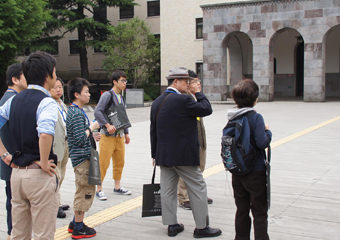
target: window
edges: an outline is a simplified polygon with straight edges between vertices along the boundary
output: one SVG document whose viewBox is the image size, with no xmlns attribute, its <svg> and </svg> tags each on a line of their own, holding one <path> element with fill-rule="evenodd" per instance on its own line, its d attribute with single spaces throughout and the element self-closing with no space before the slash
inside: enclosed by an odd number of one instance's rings
<svg viewBox="0 0 340 240">
<path fill-rule="evenodd" d="M 196 39 L 202 39 L 203 37 L 203 18 L 196 18 Z"/>
<path fill-rule="evenodd" d="M 102 50 L 101 49 L 101 45 L 94 47 L 94 53 L 102 53 L 107 52 Z M 93 39 L 98 41 L 103 42 L 107 40 L 107 37 L 103 37 L 101 38 L 93 38 Z"/>
<path fill-rule="evenodd" d="M 196 63 L 196 72 L 198 76 L 198 77 L 202 82 L 203 76 L 203 63 Z"/>
<path fill-rule="evenodd" d="M 160 39 L 160 34 L 154 34 L 154 36 L 156 39 Z"/>
<path fill-rule="evenodd" d="M 72 9 L 71 11 L 76 15 L 74 16 L 69 16 L 69 21 L 72 22 L 77 20 L 77 16 L 78 12 L 77 14 L 77 9 Z"/>
<path fill-rule="evenodd" d="M 93 8 L 93 18 L 95 21 L 102 22 L 106 22 L 107 18 L 107 10 L 106 6 L 98 6 L 100 7 Z"/>
<path fill-rule="evenodd" d="M 58 41 L 54 41 L 51 45 L 53 49 L 54 50 L 50 50 L 46 52 L 50 54 L 53 55 L 58 55 L 59 52 L 57 51 L 59 50 L 58 47 Z"/>
<path fill-rule="evenodd" d="M 160 1 L 148 1 L 147 4 L 147 15 L 148 17 L 155 16 L 160 16 Z"/>
<path fill-rule="evenodd" d="M 70 54 L 79 54 L 79 49 L 77 45 L 78 41 L 79 40 L 69 40 L 69 46 Z"/>
<path fill-rule="evenodd" d="M 120 19 L 124 19 L 133 18 L 134 16 L 134 6 L 123 6 L 125 7 L 120 7 Z"/>
</svg>

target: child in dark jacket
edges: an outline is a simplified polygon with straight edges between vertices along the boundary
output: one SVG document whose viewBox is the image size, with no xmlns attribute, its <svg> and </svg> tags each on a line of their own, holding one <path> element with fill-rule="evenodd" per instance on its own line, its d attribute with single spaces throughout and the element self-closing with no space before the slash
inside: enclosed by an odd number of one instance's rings
<svg viewBox="0 0 340 240">
<path fill-rule="evenodd" d="M 251 209 L 254 220 L 254 228 L 255 240 L 269 240 L 268 229 L 268 208 L 266 182 L 266 173 L 264 149 L 266 149 L 270 143 L 272 136 L 272 134 L 264 120 L 261 114 L 257 113 L 249 118 L 249 123 L 251 131 L 251 139 L 255 144 L 257 149 L 261 150 L 253 170 L 249 173 L 243 176 L 232 175 L 232 184 L 234 193 L 235 203 L 237 208 L 235 218 L 235 240 L 250 240 L 251 223 L 251 219 L 249 215 Z M 234 88 L 232 92 L 232 96 L 238 108 L 228 111 L 228 120 L 231 120 L 250 111 L 252 111 L 257 102 L 259 94 L 259 89 L 257 84 L 251 79 L 246 79 L 239 82 Z"/>
</svg>

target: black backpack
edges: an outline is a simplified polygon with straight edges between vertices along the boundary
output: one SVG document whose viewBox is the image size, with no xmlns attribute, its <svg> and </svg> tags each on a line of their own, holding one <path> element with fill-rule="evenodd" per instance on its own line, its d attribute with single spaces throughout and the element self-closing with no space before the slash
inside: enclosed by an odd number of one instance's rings
<svg viewBox="0 0 340 240">
<path fill-rule="evenodd" d="M 257 149 L 255 144 L 252 141 L 250 137 L 251 132 L 249 123 L 248 119 L 256 113 L 255 111 L 250 111 L 246 113 L 233 119 L 227 123 L 223 130 L 223 134 L 221 144 L 221 155 L 223 164 L 225 168 L 233 174 L 240 176 L 246 175 L 248 173 L 253 169 L 261 150 Z"/>
</svg>

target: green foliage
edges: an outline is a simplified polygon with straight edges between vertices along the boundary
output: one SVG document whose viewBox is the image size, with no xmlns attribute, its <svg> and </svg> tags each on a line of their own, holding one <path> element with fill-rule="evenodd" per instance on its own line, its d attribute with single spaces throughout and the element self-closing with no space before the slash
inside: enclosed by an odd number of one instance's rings
<svg viewBox="0 0 340 240">
<path fill-rule="evenodd" d="M 152 101 L 151 97 L 145 92 L 144 93 L 144 101 Z"/>
<path fill-rule="evenodd" d="M 40 36 L 45 23 L 51 19 L 49 12 L 46 8 L 47 4 L 47 0 L 9 0 L 0 2 L 0 66 L 1 88 L 4 88 L 5 84 L 5 73 L 8 66 L 14 62 L 18 53 L 23 53 L 26 48 L 31 45 L 31 41 Z"/>
<path fill-rule="evenodd" d="M 79 54 L 82 77 L 88 78 L 87 52 L 85 48 L 91 46 L 95 48 L 102 48 L 102 43 L 106 38 L 107 34 L 109 34 L 110 22 L 106 19 L 94 14 L 95 13 L 94 9 L 110 7 L 128 6 L 135 5 L 134 0 L 50 0 L 48 7 L 51 11 L 53 18 L 49 21 L 44 30 L 45 34 L 42 38 L 42 42 L 51 41 L 49 37 L 54 34 L 57 29 L 63 34 L 58 38 L 61 38 L 68 32 L 78 31 L 78 45 L 80 52 Z M 85 11 L 91 12 L 86 16 Z"/>
<path fill-rule="evenodd" d="M 160 88 L 159 84 L 145 83 L 141 84 L 143 85 L 138 86 L 138 88 L 144 89 L 144 93 L 148 95 L 151 99 L 151 100 L 155 100 L 160 94 Z"/>
<path fill-rule="evenodd" d="M 136 88 L 140 83 L 147 82 L 150 76 L 150 70 L 159 66 L 160 58 L 160 46 L 159 39 L 156 39 L 145 22 L 137 18 L 135 18 L 126 22 L 120 23 L 116 26 L 111 28 L 111 33 L 108 38 L 103 47 L 107 52 L 107 57 L 104 61 L 103 68 L 110 72 L 120 69 L 127 69 L 126 73 L 128 78 L 133 80 L 133 87 Z"/>
</svg>

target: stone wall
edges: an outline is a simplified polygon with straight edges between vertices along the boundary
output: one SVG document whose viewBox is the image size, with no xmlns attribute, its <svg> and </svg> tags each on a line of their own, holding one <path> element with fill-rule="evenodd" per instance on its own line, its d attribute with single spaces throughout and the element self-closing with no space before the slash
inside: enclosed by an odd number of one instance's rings
<svg viewBox="0 0 340 240">
<path fill-rule="evenodd" d="M 227 88 L 225 79 L 222 79 L 223 72 L 226 64 L 222 64 L 225 54 L 223 41 L 230 34 L 236 32 L 243 32 L 249 36 L 253 44 L 253 78 L 258 84 L 260 88 L 260 101 L 272 101 L 274 97 L 273 47 L 277 33 L 285 29 L 289 28 L 297 30 L 303 38 L 305 43 L 304 78 L 304 101 L 325 101 L 325 59 L 324 43 L 327 36 L 327 32 L 333 27 L 340 24 L 340 0 L 261 0 L 252 0 L 254 1 L 245 2 L 202 5 L 204 22 L 204 41 L 203 45 L 204 75 L 205 83 L 211 86 L 205 89 L 205 92 L 210 99 L 217 100 L 224 100 L 225 92 Z"/>
</svg>

